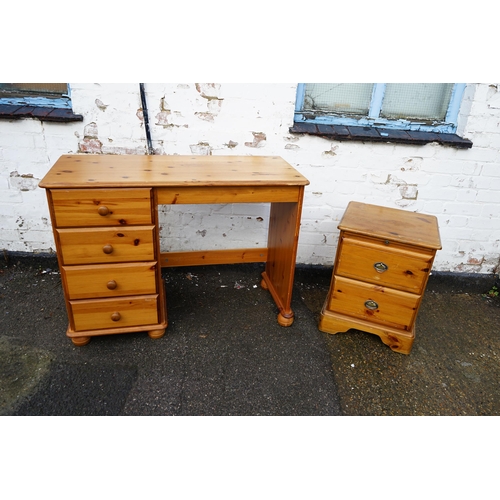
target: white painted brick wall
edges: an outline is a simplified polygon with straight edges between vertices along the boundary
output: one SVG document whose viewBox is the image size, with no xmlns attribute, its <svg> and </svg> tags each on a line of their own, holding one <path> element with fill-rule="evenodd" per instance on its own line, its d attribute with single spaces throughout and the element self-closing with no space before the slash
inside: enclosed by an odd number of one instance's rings
<svg viewBox="0 0 500 500">
<path fill-rule="evenodd" d="M 435 260 L 435 270 L 483 273 L 498 272 L 500 239 L 500 93 L 497 84 L 471 84 L 467 86 L 459 116 L 459 133 L 474 142 L 472 149 L 462 150 L 431 144 L 424 146 L 333 141 L 318 137 L 289 134 L 295 103 L 296 84 L 157 84 L 145 84 L 153 144 L 156 154 L 281 155 L 311 181 L 305 195 L 297 261 L 301 263 L 332 265 L 338 238 L 337 226 L 348 203 L 352 200 L 432 214 L 438 218 L 443 245 Z M 53 251 L 54 245 L 44 191 L 36 187 L 37 183 L 61 154 L 93 151 L 104 154 L 146 154 L 146 144 L 138 84 L 71 84 L 74 112 L 84 116 L 84 122 L 52 123 L 35 120 L 0 120 L 0 238 L 2 248 L 13 251 L 38 252 Z M 255 247 L 264 245 L 269 221 L 269 206 L 242 205 L 161 207 L 161 249 L 166 250 Z"/>
</svg>

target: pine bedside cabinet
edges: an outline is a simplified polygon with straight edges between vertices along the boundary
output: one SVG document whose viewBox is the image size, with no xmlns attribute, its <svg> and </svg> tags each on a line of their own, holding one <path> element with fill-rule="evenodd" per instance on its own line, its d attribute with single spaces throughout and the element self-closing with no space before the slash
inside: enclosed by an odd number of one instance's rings
<svg viewBox="0 0 500 500">
<path fill-rule="evenodd" d="M 333 334 L 354 329 L 378 335 L 384 343 L 397 352 L 409 355 L 415 338 L 415 322 L 436 252 L 441 246 L 437 219 L 433 216 L 356 202 L 350 202 L 339 225 L 340 235 L 330 288 L 320 316 L 319 329 L 324 332 Z"/>
</svg>

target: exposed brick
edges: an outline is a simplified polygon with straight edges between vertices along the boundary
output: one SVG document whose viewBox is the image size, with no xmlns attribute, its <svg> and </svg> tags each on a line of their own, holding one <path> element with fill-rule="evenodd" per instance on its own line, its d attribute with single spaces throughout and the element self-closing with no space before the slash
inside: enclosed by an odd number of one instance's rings
<svg viewBox="0 0 500 500">
<path fill-rule="evenodd" d="M 159 84 L 147 84 L 150 123 L 154 150 L 161 154 L 279 155 L 301 171 L 312 183 L 306 187 L 297 262 L 332 265 L 338 238 L 337 225 L 349 202 L 353 200 L 437 215 L 444 247 L 436 254 L 435 270 L 490 272 L 500 244 L 500 229 L 497 216 L 500 212 L 500 147 L 499 132 L 500 114 L 495 95 L 488 84 L 480 84 L 477 92 L 467 91 L 460 126 L 466 140 L 458 140 L 455 135 L 412 133 L 383 129 L 379 130 L 307 123 L 292 123 L 296 87 L 292 84 Z M 6 119 L 0 121 L 0 222 L 8 228 L 1 233 L 2 247 L 14 251 L 29 251 L 54 247 L 51 227 L 42 221 L 48 214 L 43 191 L 37 188 L 26 191 L 18 189 L 35 186 L 28 178 L 16 178 L 11 185 L 10 172 L 30 173 L 40 179 L 58 156 L 66 153 L 143 154 L 147 149 L 137 84 L 71 84 L 75 112 L 20 106 L 0 109 Z M 231 206 L 183 206 L 178 214 L 171 211 L 162 218 L 162 244 L 189 250 L 202 242 L 210 247 L 254 246 L 268 225 L 268 212 L 243 203 L 232 210 Z M 19 215 L 24 221 L 22 237 L 15 223 Z M 51 119 L 62 121 L 50 125 L 40 124 L 40 117 L 46 122 Z M 96 105 L 96 100 L 106 104 L 105 113 Z M 81 120 L 64 124 L 65 119 L 77 119 Z M 204 238 L 196 231 L 206 231 Z"/>
</svg>

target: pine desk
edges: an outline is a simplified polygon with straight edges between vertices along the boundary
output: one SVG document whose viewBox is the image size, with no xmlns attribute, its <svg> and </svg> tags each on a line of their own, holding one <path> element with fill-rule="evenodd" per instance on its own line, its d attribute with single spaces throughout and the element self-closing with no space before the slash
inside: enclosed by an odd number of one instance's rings
<svg viewBox="0 0 500 500">
<path fill-rule="evenodd" d="M 260 285 L 270 292 L 279 310 L 278 323 L 285 327 L 294 323 L 291 301 L 304 188 L 310 182 L 280 157 L 236 156 L 196 156 L 88 155 L 62 155 L 39 184 L 46 189 L 69 321 L 67 333 L 75 345 L 85 345 L 95 335 L 147 331 L 151 338 L 162 338 L 167 326 L 166 298 L 161 273 L 161 267 L 258 262 L 266 262 Z M 229 203 L 269 203 L 271 207 L 267 247 L 240 249 L 161 253 L 159 243 L 158 204 L 225 204 Z"/>
</svg>

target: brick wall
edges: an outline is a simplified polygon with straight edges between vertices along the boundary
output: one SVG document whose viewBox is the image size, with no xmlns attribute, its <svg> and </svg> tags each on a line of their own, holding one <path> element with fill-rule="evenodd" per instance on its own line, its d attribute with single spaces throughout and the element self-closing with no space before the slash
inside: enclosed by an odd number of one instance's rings
<svg viewBox="0 0 500 500">
<path fill-rule="evenodd" d="M 459 149 L 433 144 L 423 146 L 333 141 L 318 137 L 290 134 L 295 101 L 296 84 L 145 84 L 153 145 L 156 154 L 280 155 L 312 182 L 306 189 L 297 262 L 302 263 L 332 265 L 338 238 L 337 225 L 349 201 L 353 200 L 437 215 L 444 248 L 436 256 L 435 269 L 441 271 L 484 273 L 498 272 L 500 248 L 500 94 L 496 84 L 472 84 L 467 86 L 460 113 L 459 133 L 473 142 L 472 149 Z M 84 122 L 51 123 L 28 119 L 0 121 L 0 246 L 9 251 L 46 252 L 54 249 L 44 190 L 38 189 L 37 184 L 59 155 L 69 153 L 146 154 L 146 141 L 138 84 L 71 84 L 74 113 L 84 115 Z M 245 205 L 161 207 L 162 250 L 225 248 L 259 245 L 265 239 L 269 213 L 268 206 Z"/>
</svg>

